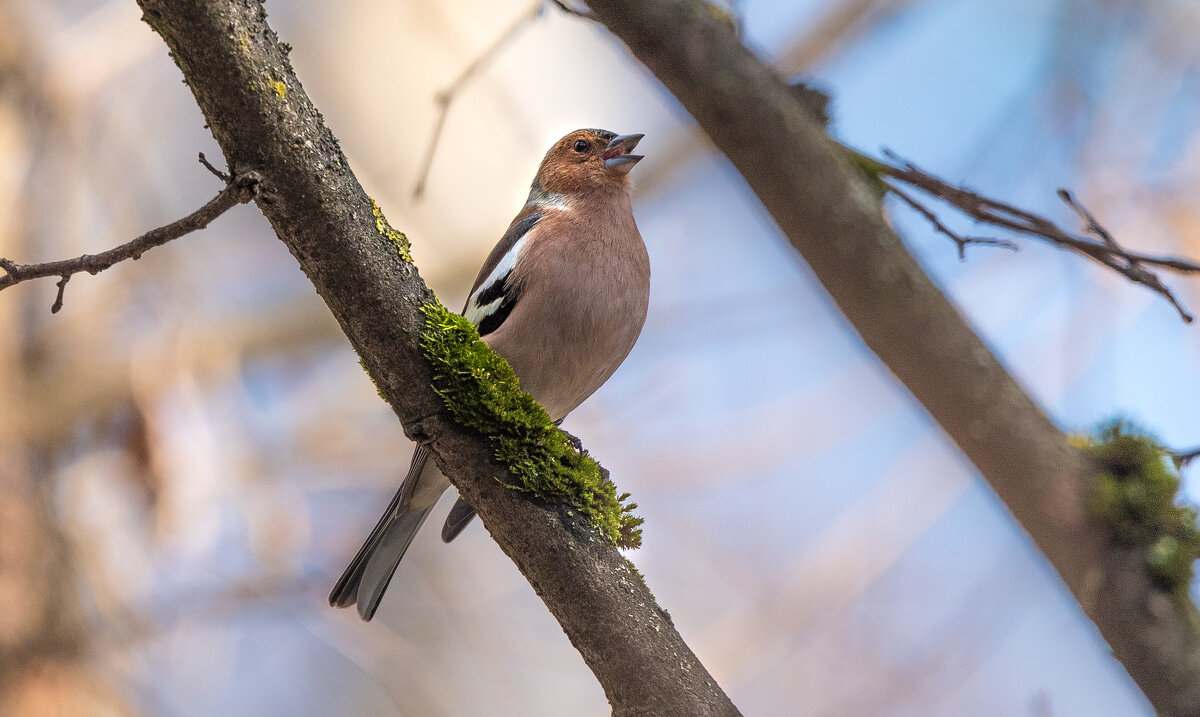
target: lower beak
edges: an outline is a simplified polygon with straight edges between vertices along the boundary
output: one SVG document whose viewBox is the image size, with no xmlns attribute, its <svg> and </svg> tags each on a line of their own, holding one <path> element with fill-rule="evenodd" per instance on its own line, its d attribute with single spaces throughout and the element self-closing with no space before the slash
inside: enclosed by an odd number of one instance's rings
<svg viewBox="0 0 1200 717">
<path fill-rule="evenodd" d="M 630 154 L 645 134 L 629 134 L 617 136 L 608 143 L 602 155 L 606 168 L 627 174 L 644 156 Z"/>
</svg>

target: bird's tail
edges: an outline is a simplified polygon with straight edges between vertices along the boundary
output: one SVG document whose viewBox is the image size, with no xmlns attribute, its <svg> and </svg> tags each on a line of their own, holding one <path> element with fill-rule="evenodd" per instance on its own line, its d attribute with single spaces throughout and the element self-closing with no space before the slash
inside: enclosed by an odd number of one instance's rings
<svg viewBox="0 0 1200 717">
<path fill-rule="evenodd" d="M 414 494 L 422 493 L 422 476 L 426 471 L 429 454 L 427 449 L 419 445 L 413 455 L 407 475 L 374 529 L 335 585 L 329 597 L 330 606 L 344 608 L 357 603 L 359 616 L 365 621 L 371 620 L 400 561 L 440 495 L 436 482 L 440 475 L 434 470 L 430 475 L 435 484 L 432 495 L 425 495 L 417 502 L 420 507 L 412 506 Z"/>
<path fill-rule="evenodd" d="M 358 613 L 365 622 L 371 620 L 398 565 L 432 508 L 412 509 L 399 506 L 402 491 L 398 491 L 391 504 L 353 560 L 343 573 L 331 592 L 329 600 L 331 606 L 342 608 L 357 604 Z"/>
<path fill-rule="evenodd" d="M 459 497 L 452 507 L 443 526 L 441 537 L 444 542 L 449 543 L 461 533 L 476 515 L 475 509 L 461 497 Z"/>
</svg>

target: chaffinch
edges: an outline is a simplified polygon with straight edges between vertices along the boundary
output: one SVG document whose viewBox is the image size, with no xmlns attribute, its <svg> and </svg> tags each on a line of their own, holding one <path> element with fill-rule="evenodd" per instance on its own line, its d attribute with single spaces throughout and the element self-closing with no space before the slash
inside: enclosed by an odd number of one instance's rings
<svg viewBox="0 0 1200 717">
<path fill-rule="evenodd" d="M 645 322 L 649 293 L 649 259 L 632 214 L 628 173 L 643 156 L 632 154 L 643 134 L 621 135 L 599 129 L 580 129 L 558 140 L 544 157 L 524 205 L 480 269 L 462 314 L 476 326 L 483 340 L 511 364 L 523 389 L 534 397 L 557 423 L 604 383 L 630 352 Z M 401 558 L 449 482 L 433 464 L 425 447 L 417 446 L 407 475 L 379 522 L 333 589 L 328 600 L 335 608 L 357 604 L 361 619 L 370 621 Z M 464 529 L 476 512 L 460 497 L 452 508 L 441 532 L 447 543 Z"/>
</svg>

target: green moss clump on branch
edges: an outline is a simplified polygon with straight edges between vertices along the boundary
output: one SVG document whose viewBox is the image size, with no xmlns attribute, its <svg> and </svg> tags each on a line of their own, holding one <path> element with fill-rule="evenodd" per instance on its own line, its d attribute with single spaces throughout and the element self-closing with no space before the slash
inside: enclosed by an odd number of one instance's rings
<svg viewBox="0 0 1200 717">
<path fill-rule="evenodd" d="M 1200 558 L 1200 530 L 1197 526 L 1197 512 L 1194 507 L 1176 502 L 1180 481 L 1170 453 L 1153 438 L 1119 420 L 1102 427 L 1095 438 L 1077 438 L 1077 442 L 1091 454 L 1101 468 L 1088 507 L 1109 526 L 1115 539 L 1126 545 L 1143 547 L 1146 551 L 1146 567 L 1155 584 L 1185 600 L 1193 574 L 1193 563 Z"/>
<path fill-rule="evenodd" d="M 555 426 L 546 412 L 534 399 L 520 389 L 516 375 L 506 361 L 488 348 L 469 321 L 434 302 L 421 307 L 426 318 L 421 348 L 433 367 L 433 385 L 458 423 L 488 437 L 495 448 L 495 458 L 507 468 L 514 482 L 505 485 L 547 502 L 561 502 L 578 511 L 610 541 L 620 547 L 640 547 L 642 519 L 631 514 L 637 504 L 628 502 L 629 493 L 618 495 L 615 486 L 598 463 L 585 452 L 578 451 L 567 435 Z"/>
</svg>

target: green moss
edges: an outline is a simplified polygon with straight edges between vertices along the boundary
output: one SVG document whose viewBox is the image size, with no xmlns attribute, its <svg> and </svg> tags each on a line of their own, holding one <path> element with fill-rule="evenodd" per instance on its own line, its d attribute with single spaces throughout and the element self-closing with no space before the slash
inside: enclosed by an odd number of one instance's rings
<svg viewBox="0 0 1200 717">
<path fill-rule="evenodd" d="M 433 367 L 435 391 L 442 397 L 455 419 L 462 425 L 489 437 L 497 460 L 507 467 L 514 482 L 505 485 L 547 502 L 564 503 L 579 512 L 610 541 L 621 547 L 640 547 L 642 519 L 631 514 L 638 505 L 628 502 L 629 493 L 619 495 L 604 469 L 584 451 L 576 450 L 568 436 L 556 427 L 540 405 L 520 389 L 517 378 L 510 366 L 483 343 L 471 323 L 435 302 L 421 307 L 426 318 L 421 347 Z"/>
<path fill-rule="evenodd" d="M 631 573 L 641 584 L 645 588 L 647 592 L 653 599 L 658 600 L 650 589 L 644 575 L 636 567 L 632 562 L 626 558 L 626 564 Z"/>
<path fill-rule="evenodd" d="M 401 259 L 411 264 L 410 244 L 405 234 L 392 227 L 373 198 L 370 198 L 371 205 L 376 227 L 378 233 L 389 241 L 396 249 Z"/>
<path fill-rule="evenodd" d="M 1197 513 L 1193 507 L 1178 502 L 1179 477 L 1169 453 L 1153 438 L 1121 421 L 1115 421 L 1101 428 L 1096 438 L 1074 437 L 1073 442 L 1089 451 L 1101 468 L 1089 500 L 1089 509 L 1105 521 L 1117 541 L 1125 545 L 1145 548 L 1147 572 L 1155 583 L 1179 597 L 1186 598 L 1193 573 L 1193 563 L 1200 558 L 1200 530 L 1197 526 Z"/>
<path fill-rule="evenodd" d="M 842 147 L 843 154 L 863 178 L 871 189 L 873 194 L 881 198 L 889 191 L 889 187 L 884 179 L 886 175 L 884 171 L 885 165 L 866 155 L 849 148 Z"/>
<path fill-rule="evenodd" d="M 358 361 L 363 370 L 371 381 L 376 390 L 376 391 L 380 398 L 386 402 L 388 400 L 370 372 L 367 368 L 364 362 L 360 357 Z"/>
</svg>

